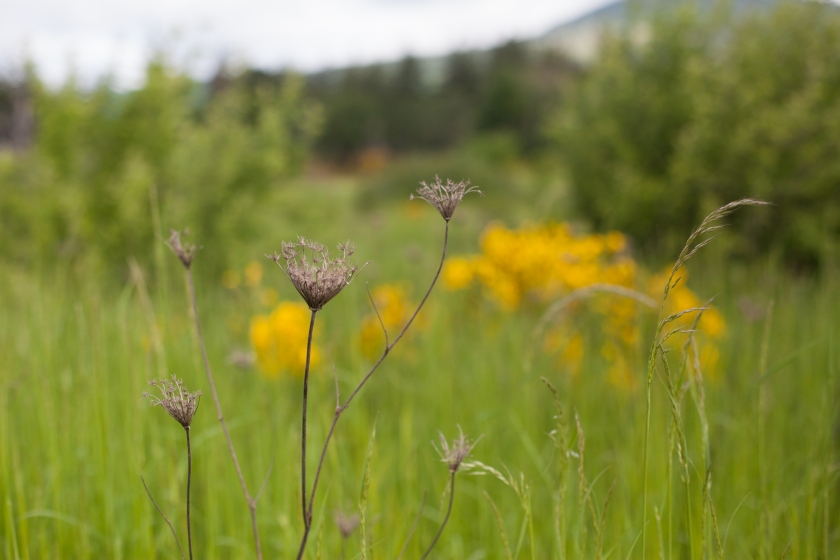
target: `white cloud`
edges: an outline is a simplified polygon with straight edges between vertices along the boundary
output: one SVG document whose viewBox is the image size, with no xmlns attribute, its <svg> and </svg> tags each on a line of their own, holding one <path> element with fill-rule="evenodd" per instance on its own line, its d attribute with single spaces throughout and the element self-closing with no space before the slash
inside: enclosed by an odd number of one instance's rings
<svg viewBox="0 0 840 560">
<path fill-rule="evenodd" d="M 29 0 L 22 2 L 4 0 L 0 22 L 0 62 L 19 61 L 24 52 L 33 59 L 47 81 L 57 85 L 74 67 L 81 80 L 88 84 L 109 73 L 121 87 L 132 87 L 142 81 L 144 63 L 155 50 L 163 48 L 173 56 L 175 62 L 200 77 L 206 77 L 223 57 L 267 68 L 293 67 L 303 71 L 397 58 L 405 54 L 426 55 L 441 54 L 457 48 L 485 47 L 512 37 L 531 37 L 611 0 L 312 0 L 306 1 L 270 0 L 74 0 Z"/>
</svg>

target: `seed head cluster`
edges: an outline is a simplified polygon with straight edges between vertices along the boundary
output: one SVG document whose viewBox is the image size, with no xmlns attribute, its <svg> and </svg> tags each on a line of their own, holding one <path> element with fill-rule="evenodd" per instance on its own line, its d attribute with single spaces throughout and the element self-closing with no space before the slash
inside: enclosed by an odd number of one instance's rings
<svg viewBox="0 0 840 560">
<path fill-rule="evenodd" d="M 183 382 L 173 375 L 171 380 L 153 380 L 148 383 L 160 390 L 162 397 L 146 392 L 142 394 L 143 398 L 148 398 L 153 406 L 162 406 L 168 414 L 181 424 L 185 429 L 189 429 L 190 425 L 199 405 L 201 391 L 190 392 L 183 386 Z"/>
<path fill-rule="evenodd" d="M 355 262 L 351 258 L 354 252 L 354 247 L 349 241 L 338 245 L 338 257 L 331 258 L 326 247 L 318 243 L 299 237 L 297 242 L 283 242 L 281 254 L 267 255 L 272 261 L 277 263 L 287 276 L 293 285 L 312 311 L 318 311 L 352 281 L 359 269 Z M 281 258 L 285 263 L 281 264 Z"/>
<path fill-rule="evenodd" d="M 343 539 L 349 538 L 358 526 L 360 521 L 358 514 L 349 514 L 342 511 L 336 511 L 334 515 L 334 520 L 341 534 Z"/>
<path fill-rule="evenodd" d="M 472 441 L 464 433 L 459 425 L 459 437 L 454 439 L 449 443 L 441 431 L 439 435 L 440 448 L 435 447 L 443 462 L 447 464 L 450 471 L 453 474 L 458 471 L 464 461 L 478 442 L 478 440 Z"/>
<path fill-rule="evenodd" d="M 421 187 L 417 191 L 417 195 L 411 195 L 410 200 L 417 198 L 423 199 L 436 208 L 445 220 L 449 221 L 453 215 L 459 203 L 466 194 L 473 192 L 483 195 L 477 186 L 470 187 L 470 181 L 453 182 L 451 179 L 447 179 L 444 185 L 436 174 L 434 183 L 428 184 L 425 182 L 421 182 Z"/>
<path fill-rule="evenodd" d="M 189 269 L 198 247 L 194 245 L 184 245 L 181 240 L 182 232 L 175 230 L 170 230 L 170 236 L 168 245 L 186 268 Z M 182 235 L 187 235 L 189 232 L 185 229 Z"/>
</svg>

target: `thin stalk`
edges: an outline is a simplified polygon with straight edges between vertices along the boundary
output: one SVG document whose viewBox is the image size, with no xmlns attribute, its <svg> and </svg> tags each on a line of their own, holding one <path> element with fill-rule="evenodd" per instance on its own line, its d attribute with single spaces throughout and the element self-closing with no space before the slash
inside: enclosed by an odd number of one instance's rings
<svg viewBox="0 0 840 560">
<path fill-rule="evenodd" d="M 312 309 L 308 334 L 305 367 L 303 385 L 302 421 L 301 464 L 301 487 L 302 513 L 305 529 L 307 534 L 311 525 L 311 508 L 307 510 L 307 502 L 306 495 L 307 491 L 306 482 L 306 446 L 307 424 L 308 390 L 308 381 L 310 369 L 312 341 L 317 310 Z"/>
<path fill-rule="evenodd" d="M 446 256 L 448 243 L 449 223 L 447 219 L 446 223 L 443 243 L 442 254 L 439 265 L 428 289 L 418 306 L 403 328 L 393 341 L 386 345 L 380 357 L 343 403 L 336 406 L 334 417 L 321 452 L 310 495 L 307 510 L 304 516 L 311 518 L 315 497 L 327 450 L 338 421 L 342 414 L 349 406 L 351 402 L 371 377 L 394 347 L 402 338 L 417 316 L 430 295 L 440 275 Z M 306 524 L 297 556 L 297 560 L 302 558 L 307 543 L 310 527 Z M 309 350 L 307 356 L 307 363 L 309 358 Z"/>
<path fill-rule="evenodd" d="M 174 527 L 155 500 L 148 488 L 143 477 L 141 475 L 141 481 L 148 496 L 157 510 L 169 527 L 177 544 L 182 560 L 185 558 L 181 544 Z M 9 507 L 11 507 L 11 502 L 9 501 Z M 17 558 L 17 554 L 15 554 L 15 558 Z M 12 543 L 16 545 L 15 541 Z"/>
<path fill-rule="evenodd" d="M 650 432 L 651 412 L 651 391 L 653 375 L 653 365 L 655 358 L 656 349 L 653 349 L 649 367 L 646 394 L 646 412 L 644 442 L 643 467 L 643 517 L 642 540 L 642 558 L 646 558 L 647 499 L 648 475 L 649 437 Z M 660 334 L 657 333 L 657 340 Z"/>
<path fill-rule="evenodd" d="M 221 406 L 201 331 L 197 307 L 197 301 L 191 269 L 186 268 L 194 321 L 198 340 L 209 385 L 217 414 L 217 418 L 222 428 L 241 488 L 249 509 L 257 559 L 262 560 L 262 554 L 256 519 L 256 513 L 257 499 L 252 497 L 248 490 L 228 429 L 224 420 Z"/>
<path fill-rule="evenodd" d="M 191 454 L 190 431 L 190 426 L 185 427 L 188 458 L 188 474 L 187 483 L 186 506 L 187 533 L 188 537 L 188 547 L 190 560 L 193 560 L 193 551 L 191 535 L 190 499 L 191 481 Z"/>
<path fill-rule="evenodd" d="M 430 545 L 421 558 L 421 560 L 425 560 L 438 541 L 448 521 L 452 510 L 454 499 L 454 492 L 456 473 L 454 470 L 451 474 L 450 485 L 450 495 L 448 507 L 446 515 L 442 523 Z"/>
</svg>

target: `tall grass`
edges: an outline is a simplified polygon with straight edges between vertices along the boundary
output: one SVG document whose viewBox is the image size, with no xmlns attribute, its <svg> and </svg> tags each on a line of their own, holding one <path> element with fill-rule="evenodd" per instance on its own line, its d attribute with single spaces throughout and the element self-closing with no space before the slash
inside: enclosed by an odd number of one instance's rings
<svg viewBox="0 0 840 560">
<path fill-rule="evenodd" d="M 525 363 L 539 312 L 502 313 L 472 294 L 441 292 L 424 313 L 428 326 L 388 362 L 337 430 L 324 462 L 330 474 L 317 498 L 308 557 L 339 557 L 344 538 L 331 521 L 334 510 L 354 510 L 363 488 L 365 544 L 358 530 L 347 540 L 348 556 L 395 557 L 405 543 L 426 491 L 429 497 L 403 557 L 420 558 L 446 515 L 448 482 L 430 442 L 441 428 L 450 432 L 459 422 L 467 433 L 485 436 L 472 456 L 486 465 L 509 472 L 519 491 L 493 477 L 458 476 L 459 502 L 434 553 L 443 559 L 641 557 L 640 532 L 647 529 L 646 558 L 727 557 L 830 558 L 840 551 L 837 454 L 838 392 L 836 357 L 839 288 L 831 272 L 821 279 L 793 279 L 768 266 L 717 265 L 712 258 L 692 270 L 692 287 L 712 296 L 730 324 L 718 372 L 696 385 L 689 348 L 687 362 L 676 356 L 670 384 L 664 372 L 651 382 L 647 469 L 642 463 L 646 421 L 644 370 L 635 391 L 612 387 L 595 359 L 587 359 L 577 377 L 538 351 Z M 164 414 L 150 414 L 140 396 L 148 379 L 176 373 L 191 388 L 203 388 L 204 373 L 190 322 L 187 292 L 173 270 L 163 278 L 169 297 L 149 288 L 148 271 L 139 269 L 117 289 L 106 289 L 70 270 L 39 274 L 4 268 L 0 295 L 0 548 L 5 558 L 168 558 L 178 554 L 171 535 L 146 495 L 139 477 L 142 472 L 160 505 L 174 518 L 182 508 L 187 458 L 181 436 Z M 296 553 L 300 537 L 299 455 L 300 380 L 292 378 L 269 380 L 226 363 L 228 352 L 246 344 L 245 333 L 229 328 L 252 311 L 250 304 L 221 288 L 214 277 L 204 276 L 199 263 L 196 284 L 204 334 L 229 427 L 249 485 L 258 486 L 273 460 L 275 465 L 257 516 L 265 556 L 287 558 Z M 200 558 L 245 558 L 253 554 L 251 528 L 241 505 L 241 490 L 211 408 L 201 408 L 193 421 L 193 537 Z M 433 260 L 440 218 L 430 210 L 407 223 L 406 215 L 377 216 L 377 232 L 352 231 L 361 259 L 389 255 L 369 268 L 371 283 L 421 276 Z M 359 321 L 370 309 L 363 283 L 352 285 L 325 316 L 322 343 L 331 353 L 343 392 L 351 390 L 367 369 L 356 338 Z M 322 442 L 335 412 L 332 362 L 312 369 L 310 409 L 310 435 Z M 481 217 L 465 214 L 467 229 L 452 240 L 457 250 L 474 244 Z M 562 445 L 548 435 L 558 429 L 557 410 L 563 410 Z M 763 311 L 775 300 L 770 328 L 768 313 L 747 311 L 747 303 Z M 680 410 L 681 434 L 675 431 L 674 399 Z M 556 405 L 540 376 L 557 388 Z M 288 300 L 297 296 L 278 282 L 277 287 Z M 411 260 L 406 261 L 404 247 L 416 244 Z M 645 496 L 654 515 L 642 514 Z M 376 423 L 375 451 L 368 449 Z"/>
</svg>

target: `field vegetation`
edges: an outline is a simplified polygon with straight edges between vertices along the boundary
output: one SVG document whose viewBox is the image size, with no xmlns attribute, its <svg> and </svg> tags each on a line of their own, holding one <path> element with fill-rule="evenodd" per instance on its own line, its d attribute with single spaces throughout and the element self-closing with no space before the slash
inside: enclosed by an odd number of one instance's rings
<svg viewBox="0 0 840 560">
<path fill-rule="evenodd" d="M 394 120 L 421 107 L 459 107 L 470 95 L 495 100 L 450 136 L 429 132 L 429 145 L 397 132 L 358 137 L 340 117 L 341 103 L 363 105 L 375 122 L 377 98 L 338 94 L 310 77 L 236 75 L 209 88 L 181 76 L 161 59 L 151 64 L 144 88 L 118 94 L 106 83 L 89 92 L 69 83 L 58 92 L 40 85 L 34 68 L 26 76 L 36 126 L 29 145 L 0 150 L 0 545 L 4 558 L 178 558 L 174 536 L 144 489 L 144 483 L 188 550 L 184 505 L 188 459 L 182 429 L 142 397 L 152 379 L 177 378 L 202 397 L 191 423 L 191 542 L 197 559 L 254 558 L 250 516 L 207 383 L 185 267 L 166 246 L 170 228 L 191 228 L 183 240 L 200 246 L 191 265 L 202 335 L 230 435 L 252 495 L 265 483 L 255 515 L 264 558 L 294 558 L 301 542 L 301 397 L 310 309 L 269 255 L 301 236 L 333 247 L 351 238 L 360 272 L 317 316 L 308 389 L 309 485 L 336 412 L 336 390 L 348 397 L 388 343 L 409 320 L 436 273 L 445 236 L 441 214 L 423 200 L 408 200 L 422 181 L 470 179 L 485 195 L 466 197 L 449 223 L 447 256 L 439 281 L 411 327 L 337 423 L 325 460 L 304 558 L 422 558 L 451 511 L 430 559 L 679 558 L 831 559 L 840 554 L 840 419 L 838 238 L 840 101 L 840 16 L 825 5 L 791 3 L 742 21 L 715 20 L 679 12 L 653 22 L 647 43 L 610 36 L 593 67 L 567 67 L 536 89 L 521 122 L 502 119 L 506 86 L 530 84 L 501 63 L 456 96 L 412 90 L 413 101 L 388 97 Z M 441 456 L 440 433 L 450 442 L 464 432 L 477 444 L 455 474 Z M 729 225 L 688 238 L 711 211 L 749 195 L 772 203 L 734 208 L 705 226 Z M 513 67 L 538 77 L 543 60 Z"/>
</svg>

